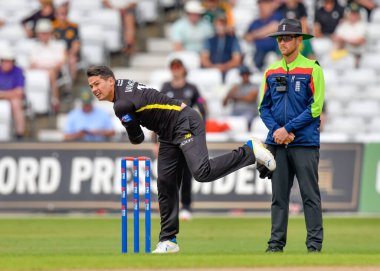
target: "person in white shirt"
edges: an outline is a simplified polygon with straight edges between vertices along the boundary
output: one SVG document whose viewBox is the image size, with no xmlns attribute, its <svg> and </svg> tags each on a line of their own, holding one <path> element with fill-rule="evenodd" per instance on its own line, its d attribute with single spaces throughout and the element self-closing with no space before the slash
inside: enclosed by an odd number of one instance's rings
<svg viewBox="0 0 380 271">
<path fill-rule="evenodd" d="M 349 53 L 353 54 L 356 60 L 356 67 L 358 67 L 360 63 L 360 58 L 365 49 L 366 42 L 366 38 L 367 24 L 361 17 L 360 10 L 360 6 L 353 2 L 348 7 L 346 15 L 343 21 L 339 23 L 335 31 L 334 43 L 336 49 L 346 49 Z"/>
<path fill-rule="evenodd" d="M 180 51 L 185 50 L 200 53 L 203 47 L 204 41 L 208 38 L 212 36 L 214 32 L 212 24 L 208 21 L 201 18 L 205 10 L 198 1 L 188 1 L 185 5 L 185 15 L 178 19 L 172 26 L 170 30 L 170 39 L 172 40 L 175 51 Z"/>
<path fill-rule="evenodd" d="M 61 71 L 63 67 L 67 62 L 67 55 L 65 43 L 62 41 L 54 40 L 52 34 L 53 29 L 51 21 L 47 19 L 42 19 L 37 22 L 36 31 L 37 36 L 38 40 L 36 44 L 30 54 L 30 68 L 35 69 L 46 70 L 49 74 L 52 92 L 52 98 L 51 102 L 52 108 L 54 112 L 58 112 L 59 108 L 59 89 L 57 83 L 58 76 Z"/>
</svg>

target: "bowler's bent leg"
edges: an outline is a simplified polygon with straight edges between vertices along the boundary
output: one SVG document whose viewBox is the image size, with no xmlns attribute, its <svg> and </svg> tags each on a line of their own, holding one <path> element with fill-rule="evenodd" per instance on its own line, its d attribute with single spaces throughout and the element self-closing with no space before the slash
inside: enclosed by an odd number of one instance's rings
<svg viewBox="0 0 380 271">
<path fill-rule="evenodd" d="M 186 107 L 181 114 L 177 122 L 176 139 L 185 158 L 188 166 L 194 178 L 200 182 L 210 182 L 223 177 L 243 167 L 254 164 L 256 160 L 252 150 L 249 146 L 245 145 L 244 146 L 220 156 L 209 159 L 209 155 L 206 142 L 206 136 L 203 121 L 197 112 L 193 110 L 186 110 Z"/>
</svg>

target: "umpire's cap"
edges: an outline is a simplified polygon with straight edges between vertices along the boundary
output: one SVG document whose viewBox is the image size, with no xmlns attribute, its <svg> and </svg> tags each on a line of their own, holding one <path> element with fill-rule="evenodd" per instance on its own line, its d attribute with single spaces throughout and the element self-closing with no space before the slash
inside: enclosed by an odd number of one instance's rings
<svg viewBox="0 0 380 271">
<path fill-rule="evenodd" d="M 314 37 L 313 35 L 307 34 L 302 32 L 302 27 L 300 21 L 295 19 L 287 19 L 285 18 L 280 21 L 277 32 L 268 35 L 268 37 L 271 37 L 276 38 L 277 36 L 286 35 L 298 35 L 303 37 L 303 41 Z"/>
</svg>

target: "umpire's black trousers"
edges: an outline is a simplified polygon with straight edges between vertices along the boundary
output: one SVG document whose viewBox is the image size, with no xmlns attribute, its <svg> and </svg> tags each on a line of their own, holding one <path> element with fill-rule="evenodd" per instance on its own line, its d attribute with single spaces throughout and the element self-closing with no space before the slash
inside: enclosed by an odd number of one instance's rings
<svg viewBox="0 0 380 271">
<path fill-rule="evenodd" d="M 318 180 L 319 147 L 290 147 L 286 148 L 282 146 L 270 146 L 269 149 L 274 149 L 276 163 L 277 167 L 272 176 L 272 195 L 271 216 L 272 222 L 271 237 L 268 243 L 270 247 L 277 247 L 282 248 L 286 245 L 289 208 L 289 198 L 295 175 L 298 181 L 303 204 L 305 218 L 307 231 L 306 245 L 308 249 L 322 249 L 323 233 L 322 216 L 321 201 Z"/>
<path fill-rule="evenodd" d="M 185 107 L 180 113 L 175 128 L 173 139 L 169 141 L 160 139 L 160 145 L 158 157 L 158 178 L 157 182 L 158 190 L 158 197 L 161 220 L 161 224 L 160 241 L 171 239 L 179 232 L 179 221 L 178 217 L 179 207 L 179 190 L 186 163 L 195 179 L 200 182 L 210 182 L 223 177 L 241 168 L 255 163 L 255 158 L 251 149 L 246 145 L 223 155 L 210 159 L 207 148 L 205 130 L 203 121 L 197 112 L 189 107 Z"/>
</svg>

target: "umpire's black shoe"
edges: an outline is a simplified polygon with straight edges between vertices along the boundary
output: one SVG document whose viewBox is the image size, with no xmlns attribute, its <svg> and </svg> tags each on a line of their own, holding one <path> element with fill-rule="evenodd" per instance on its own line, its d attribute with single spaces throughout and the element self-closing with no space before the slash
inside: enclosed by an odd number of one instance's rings
<svg viewBox="0 0 380 271">
<path fill-rule="evenodd" d="M 312 248 L 308 248 L 308 253 L 321 253 L 321 250 L 320 249 Z"/>
<path fill-rule="evenodd" d="M 283 248 L 279 247 L 268 247 L 265 252 L 268 253 L 281 253 L 283 252 Z"/>
</svg>

